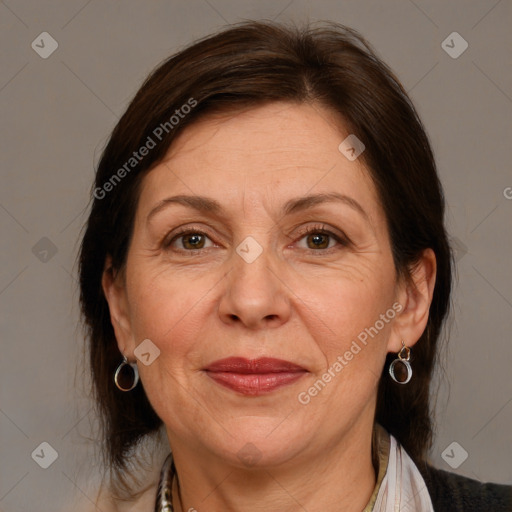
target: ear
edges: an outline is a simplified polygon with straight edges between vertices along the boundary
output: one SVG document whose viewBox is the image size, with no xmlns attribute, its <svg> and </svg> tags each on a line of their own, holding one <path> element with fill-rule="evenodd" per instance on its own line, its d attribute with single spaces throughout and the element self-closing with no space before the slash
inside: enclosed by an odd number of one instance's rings
<svg viewBox="0 0 512 512">
<path fill-rule="evenodd" d="M 127 357 L 132 353 L 135 348 L 134 340 L 132 332 L 125 284 L 124 273 L 120 271 L 116 273 L 112 267 L 112 260 L 110 256 L 107 256 L 102 277 L 102 288 L 109 306 L 110 317 L 120 352 Z"/>
<path fill-rule="evenodd" d="M 402 279 L 398 286 L 398 302 L 402 305 L 402 309 L 395 318 L 392 333 L 388 341 L 388 352 L 397 352 L 402 348 L 402 339 L 406 346 L 412 346 L 419 340 L 426 327 L 433 295 L 436 276 L 436 259 L 434 251 L 429 248 L 424 250 L 419 260 L 411 269 L 411 279 Z"/>
</svg>

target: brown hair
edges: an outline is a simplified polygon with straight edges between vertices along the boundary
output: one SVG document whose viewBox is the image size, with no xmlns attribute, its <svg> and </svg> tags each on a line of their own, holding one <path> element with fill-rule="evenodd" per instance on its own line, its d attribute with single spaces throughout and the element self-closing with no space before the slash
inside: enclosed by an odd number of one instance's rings
<svg viewBox="0 0 512 512">
<path fill-rule="evenodd" d="M 389 354 L 379 384 L 376 413 L 376 420 L 395 436 L 416 461 L 423 461 L 432 442 L 433 425 L 429 401 L 429 391 L 439 335 L 449 307 L 452 262 L 444 223 L 444 198 L 427 135 L 413 105 L 393 72 L 378 58 L 369 44 L 355 30 L 333 23 L 300 28 L 265 22 L 246 22 L 201 40 L 161 63 L 147 78 L 113 131 L 99 163 L 95 181 L 92 207 L 82 242 L 79 263 L 82 312 L 86 327 L 95 395 L 103 423 L 108 466 L 119 475 L 126 469 L 131 451 L 146 435 L 158 432 L 161 421 L 152 408 L 141 384 L 129 393 L 123 393 L 114 386 L 113 375 L 122 358 L 117 345 L 101 283 L 106 257 L 111 256 L 113 270 L 122 269 L 127 256 L 142 177 L 164 157 L 176 136 L 197 119 L 211 112 L 243 108 L 274 101 L 318 102 L 339 115 L 344 127 L 364 142 L 366 149 L 361 156 L 376 186 L 387 220 L 395 266 L 400 277 L 409 278 L 411 270 L 425 248 L 433 248 L 437 261 L 437 277 L 427 327 L 413 350 L 413 379 L 403 387 L 389 379 L 387 367 L 396 354 Z M 149 139 L 157 144 L 135 165 L 125 165 Z"/>
</svg>

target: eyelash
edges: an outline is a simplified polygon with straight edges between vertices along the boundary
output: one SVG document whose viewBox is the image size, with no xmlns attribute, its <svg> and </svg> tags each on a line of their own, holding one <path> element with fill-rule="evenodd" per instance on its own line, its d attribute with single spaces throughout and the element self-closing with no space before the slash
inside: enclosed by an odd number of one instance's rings
<svg viewBox="0 0 512 512">
<path fill-rule="evenodd" d="M 324 225 L 317 225 L 315 226 L 310 226 L 300 232 L 298 240 L 301 240 L 310 234 L 319 234 L 329 236 L 335 240 L 340 246 L 344 247 L 348 246 L 351 242 L 347 236 L 343 234 L 341 236 L 328 229 L 326 229 Z M 169 241 L 164 241 L 163 245 L 164 249 L 169 249 L 174 241 L 186 235 L 193 234 L 209 237 L 211 241 L 212 237 L 208 233 L 201 229 L 196 229 L 192 228 L 184 228 L 175 233 Z M 306 251 L 317 254 L 320 253 L 329 254 L 334 250 L 338 250 L 340 247 L 331 247 L 326 249 L 303 249 Z M 209 248 L 204 249 L 174 249 L 179 252 L 195 254 L 207 251 Z"/>
</svg>

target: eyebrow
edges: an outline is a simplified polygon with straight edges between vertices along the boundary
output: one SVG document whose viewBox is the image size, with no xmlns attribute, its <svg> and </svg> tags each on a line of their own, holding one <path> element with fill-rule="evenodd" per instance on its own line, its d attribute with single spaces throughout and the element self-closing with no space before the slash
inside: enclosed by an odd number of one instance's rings
<svg viewBox="0 0 512 512">
<path fill-rule="evenodd" d="M 286 202 L 283 208 L 284 215 L 287 215 L 308 209 L 320 204 L 328 202 L 342 202 L 358 212 L 367 220 L 369 220 L 368 215 L 358 201 L 346 195 L 334 192 L 332 193 L 321 193 L 298 198 L 292 199 Z"/>
<path fill-rule="evenodd" d="M 282 211 L 284 215 L 288 215 L 309 209 L 320 204 L 331 202 L 341 202 L 347 205 L 359 213 L 369 222 L 368 215 L 359 202 L 349 196 L 339 193 L 333 192 L 331 193 L 321 193 L 289 199 L 283 206 Z M 203 196 L 178 195 L 162 199 L 149 213 L 146 220 L 148 222 L 159 212 L 172 204 L 179 204 L 199 211 L 221 215 L 224 213 L 224 209 L 220 203 L 213 199 Z"/>
<path fill-rule="evenodd" d="M 176 195 L 162 200 L 149 212 L 146 222 L 149 222 L 152 217 L 171 204 L 179 204 L 203 212 L 207 212 L 217 214 L 221 214 L 223 210 L 222 206 L 216 200 L 203 196 Z"/>
</svg>

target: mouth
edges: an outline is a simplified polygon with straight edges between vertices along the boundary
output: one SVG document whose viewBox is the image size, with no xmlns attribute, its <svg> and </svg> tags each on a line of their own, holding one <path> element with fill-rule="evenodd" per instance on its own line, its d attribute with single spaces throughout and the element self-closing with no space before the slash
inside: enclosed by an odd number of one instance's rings
<svg viewBox="0 0 512 512">
<path fill-rule="evenodd" d="M 234 391 L 246 395 L 259 396 L 296 382 L 308 372 L 305 368 L 285 360 L 270 358 L 262 358 L 250 360 L 242 357 L 230 357 L 212 363 L 204 369 L 207 375 L 217 383 Z"/>
</svg>

